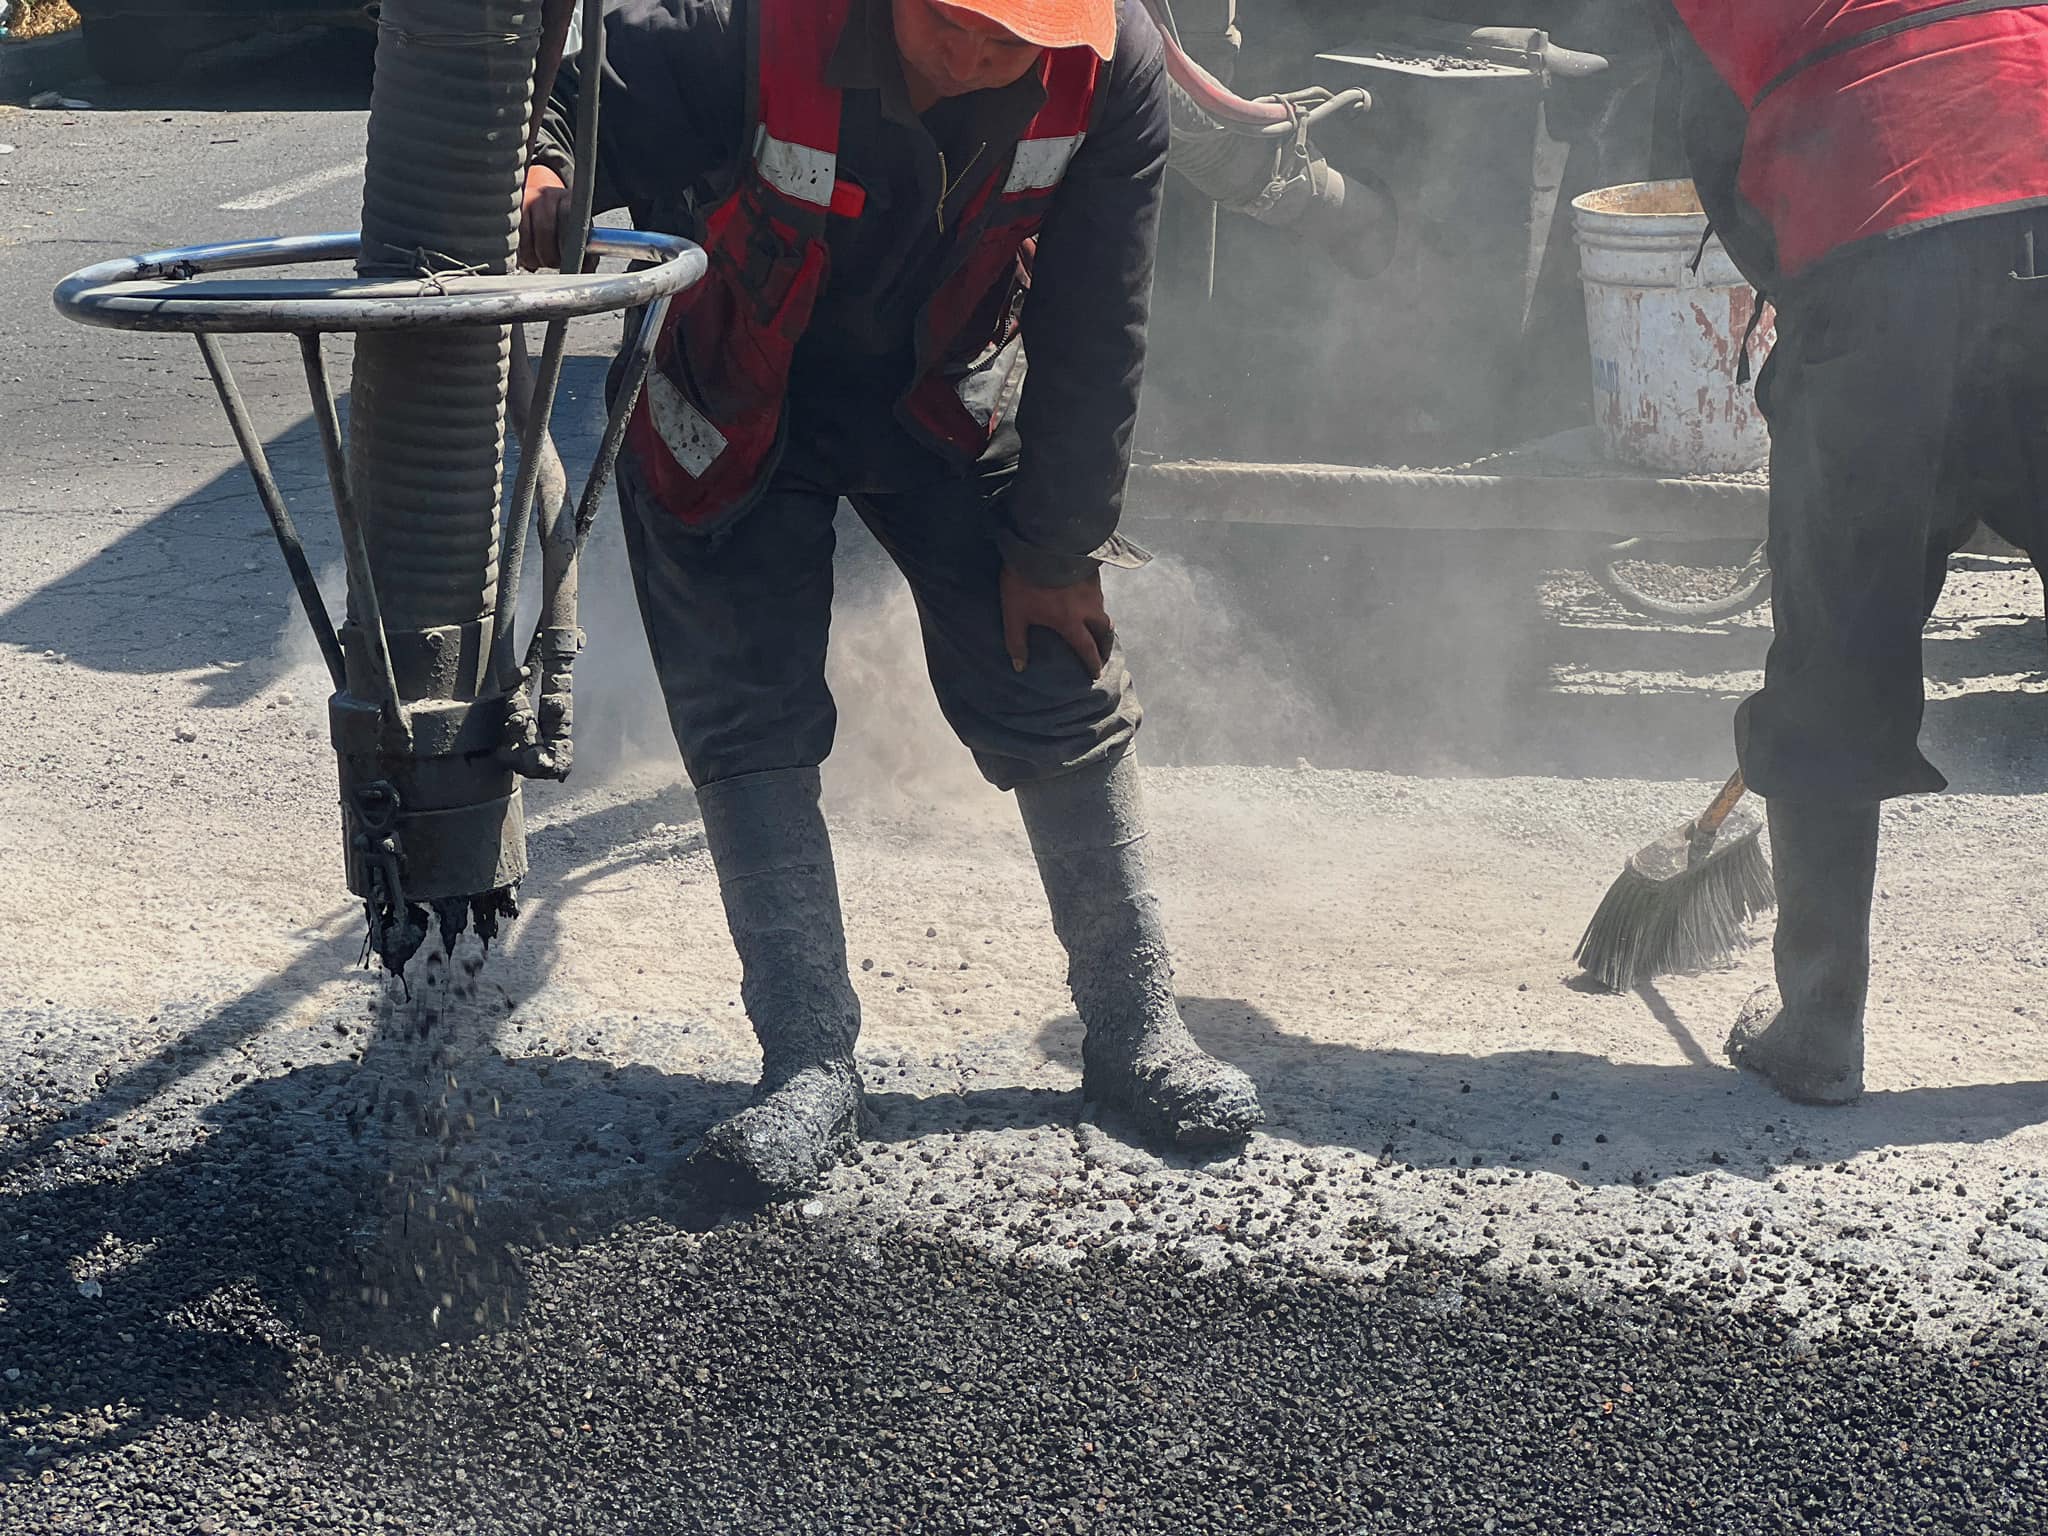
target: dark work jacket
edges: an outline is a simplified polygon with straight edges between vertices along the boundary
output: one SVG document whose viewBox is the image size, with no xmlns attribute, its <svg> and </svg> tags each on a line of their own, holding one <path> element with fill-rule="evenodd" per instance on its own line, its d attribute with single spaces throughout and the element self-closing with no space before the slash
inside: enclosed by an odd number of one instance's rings
<svg viewBox="0 0 2048 1536">
<path fill-rule="evenodd" d="M 1008 478 L 999 537 L 1007 562 L 1030 581 L 1058 585 L 1080 579 L 1113 550 L 1137 409 L 1168 129 L 1162 45 L 1141 5 L 1122 0 L 1116 56 L 1101 78 L 1092 128 L 1068 167 L 1043 226 L 1021 326 L 1029 363 L 1013 432 L 1003 432 L 977 472 Z M 791 452 L 844 492 L 903 492 L 959 472 L 905 428 L 896 409 L 913 379 L 915 320 L 937 285 L 952 220 L 989 165 L 1005 158 L 1043 99 L 1035 75 L 1005 89 L 941 102 L 920 117 L 910 109 L 886 0 L 857 0 L 827 76 L 844 93 L 839 166 L 867 195 L 860 218 L 831 221 L 829 280 L 793 361 L 788 405 Z M 687 234 L 728 189 L 738 163 L 746 107 L 745 0 L 614 0 L 608 10 L 596 208 L 629 208 L 637 225 Z M 567 177 L 573 140 L 575 73 L 567 64 L 544 119 L 538 158 Z"/>
</svg>

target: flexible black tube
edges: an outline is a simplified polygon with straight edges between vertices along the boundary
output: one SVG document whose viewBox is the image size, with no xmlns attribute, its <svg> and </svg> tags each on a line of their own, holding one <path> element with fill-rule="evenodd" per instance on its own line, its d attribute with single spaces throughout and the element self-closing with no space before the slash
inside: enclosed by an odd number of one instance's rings
<svg viewBox="0 0 2048 1536">
<path fill-rule="evenodd" d="M 482 645 L 495 602 L 508 337 L 504 327 L 362 335 L 355 353 L 350 465 L 387 625 L 392 631 L 475 630 L 460 648 L 475 658 L 451 675 L 443 669 L 401 669 L 406 696 L 474 697 L 487 686 Z M 510 270 L 515 255 L 520 186 L 539 13 L 534 0 L 387 0 L 383 7 L 371 107 L 359 272 L 367 275 Z"/>
<path fill-rule="evenodd" d="M 427 939 L 431 912 L 450 951 L 468 919 L 491 928 L 526 869 L 522 806 L 516 774 L 492 750 L 502 741 L 504 705 L 489 668 L 498 583 L 509 326 L 365 331 L 356 344 L 346 484 L 360 513 L 369 578 L 351 581 L 354 646 L 363 645 L 375 591 L 408 729 L 405 741 L 369 729 L 355 689 L 330 703 L 330 727 L 338 752 L 351 888 L 364 898 L 372 949 L 399 975 Z M 371 103 L 358 274 L 432 281 L 439 275 L 509 273 L 514 264 L 533 70 L 540 41 L 541 0 L 383 0 Z"/>
</svg>

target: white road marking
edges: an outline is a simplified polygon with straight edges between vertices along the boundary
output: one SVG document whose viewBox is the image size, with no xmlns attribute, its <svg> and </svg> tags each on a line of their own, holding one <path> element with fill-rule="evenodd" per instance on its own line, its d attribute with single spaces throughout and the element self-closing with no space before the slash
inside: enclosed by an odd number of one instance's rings
<svg viewBox="0 0 2048 1536">
<path fill-rule="evenodd" d="M 366 167 L 366 158 L 356 158 L 257 191 L 219 205 L 222 211 L 257 211 L 281 205 L 327 186 L 362 174 Z"/>
</svg>

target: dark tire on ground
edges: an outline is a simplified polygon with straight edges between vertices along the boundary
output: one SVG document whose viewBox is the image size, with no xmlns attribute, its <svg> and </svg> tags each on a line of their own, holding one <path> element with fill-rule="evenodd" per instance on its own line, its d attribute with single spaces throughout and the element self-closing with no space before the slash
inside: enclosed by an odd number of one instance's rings
<svg viewBox="0 0 2048 1536">
<path fill-rule="evenodd" d="M 144 85 L 162 81 L 176 72 L 184 59 L 185 44 L 167 18 L 121 14 L 86 16 L 81 21 L 86 54 L 94 72 L 115 86 Z"/>
<path fill-rule="evenodd" d="M 1593 561 L 1589 570 L 1595 581 L 1622 606 L 1642 616 L 1691 623 L 1712 623 L 1741 614 L 1770 600 L 1771 574 L 1764 546 L 1757 546 L 1725 582 L 1708 582 L 1702 587 L 1688 579 L 1671 580 L 1673 572 L 1692 563 L 1686 546 L 1633 537 L 1618 544 Z M 1663 590 L 1657 590 L 1632 576 L 1629 565 L 1665 565 Z"/>
</svg>

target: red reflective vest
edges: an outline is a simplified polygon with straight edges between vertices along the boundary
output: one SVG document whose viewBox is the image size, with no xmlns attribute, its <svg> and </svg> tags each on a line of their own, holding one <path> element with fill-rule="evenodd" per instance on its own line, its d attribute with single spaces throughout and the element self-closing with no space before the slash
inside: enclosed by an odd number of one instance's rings
<svg viewBox="0 0 2048 1536">
<path fill-rule="evenodd" d="M 1677 10 L 1712 65 L 1749 109 L 1739 189 L 1774 230 L 1782 271 L 1791 276 L 1843 245 L 1973 214 L 2048 202 L 2048 4 L 1989 0 L 1675 0 Z"/>
<path fill-rule="evenodd" d="M 829 221 L 860 216 L 865 194 L 836 175 L 842 93 L 826 83 L 826 67 L 850 12 L 849 0 L 754 0 L 750 10 L 758 72 L 757 123 L 750 125 L 751 162 L 705 221 L 706 276 L 674 300 L 626 438 L 637 468 L 664 508 L 687 523 L 704 528 L 738 515 L 766 480 L 779 453 L 791 361 L 829 274 Z M 1089 123 L 1099 71 L 1098 55 L 1084 47 L 1046 52 L 1038 68 L 1047 98 L 1008 159 L 997 163 L 962 208 L 940 282 L 917 320 L 917 374 L 901 406 L 906 422 L 941 450 L 968 463 L 986 447 L 1016 386 L 974 390 L 975 407 L 956 386 L 993 365 L 1018 369 L 1016 338 L 1037 230 Z"/>
</svg>

